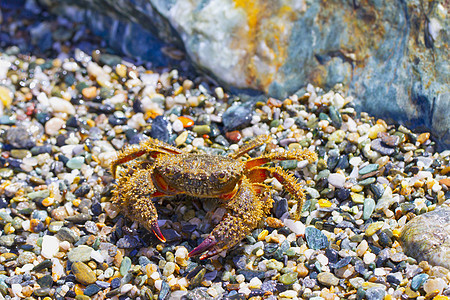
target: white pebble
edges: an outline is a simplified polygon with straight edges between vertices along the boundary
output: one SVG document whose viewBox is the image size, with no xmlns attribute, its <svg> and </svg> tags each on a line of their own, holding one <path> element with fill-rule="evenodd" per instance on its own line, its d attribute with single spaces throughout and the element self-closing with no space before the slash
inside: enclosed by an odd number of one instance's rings
<svg viewBox="0 0 450 300">
<path fill-rule="evenodd" d="M 245 281 L 245 279 L 244 275 L 240 274 L 236 276 L 236 281 L 237 283 L 241 283 Z"/>
<path fill-rule="evenodd" d="M 122 294 L 124 294 L 128 292 L 132 289 L 133 285 L 131 284 L 124 284 L 121 288 L 121 290 L 120 290 Z"/>
<path fill-rule="evenodd" d="M 174 255 L 176 256 L 174 257 L 185 258 L 188 256 L 188 250 L 184 247 L 179 247 L 176 251 Z"/>
<path fill-rule="evenodd" d="M 197 147 L 205 146 L 204 145 L 204 139 L 202 138 L 194 138 L 192 141 L 192 146 Z"/>
<path fill-rule="evenodd" d="M 255 277 L 251 279 L 248 286 L 251 289 L 259 289 L 261 287 L 262 283 L 260 279 L 256 277 Z"/>
<path fill-rule="evenodd" d="M 284 219 L 284 224 L 292 231 L 297 235 L 304 235 L 306 226 L 301 222 L 290 219 L 286 219 L 285 221 Z"/>
<path fill-rule="evenodd" d="M 42 246 L 41 255 L 46 258 L 52 258 L 59 250 L 59 240 L 54 236 L 45 235 L 43 238 L 42 242 Z"/>
<path fill-rule="evenodd" d="M 69 242 L 67 241 L 62 241 L 61 243 L 60 241 L 60 245 L 59 243 L 61 249 L 65 251 L 68 251 L 69 250 L 71 246 Z"/>
<path fill-rule="evenodd" d="M 21 284 L 13 284 L 11 285 L 12 293 L 13 291 L 14 295 L 19 296 L 20 293 L 21 295 L 22 289 L 22 288 Z"/>
<path fill-rule="evenodd" d="M 286 118 L 283 124 L 283 126 L 286 130 L 287 129 L 293 126 L 295 122 L 296 121 L 292 118 Z"/>
<path fill-rule="evenodd" d="M 67 71 L 74 72 L 78 71 L 80 67 L 78 65 L 76 62 L 68 61 L 63 63 L 62 68 L 66 70 Z"/>
<path fill-rule="evenodd" d="M 52 108 L 54 112 L 59 112 L 66 113 L 71 115 L 75 114 L 75 109 L 73 105 L 68 101 L 64 100 L 63 98 L 55 97 L 51 97 L 49 100 L 49 104 L 51 108 Z"/>
<path fill-rule="evenodd" d="M 218 293 L 216 289 L 211 287 L 207 289 L 207 293 L 212 297 L 214 298 L 218 297 L 219 294 Z"/>
<path fill-rule="evenodd" d="M 316 258 L 318 262 L 320 262 L 321 265 L 324 266 L 328 265 L 329 260 L 328 259 L 325 255 L 321 254 L 317 255 L 317 258 Z"/>
<path fill-rule="evenodd" d="M 296 298 L 298 294 L 296 291 L 292 290 L 288 290 L 279 294 L 280 297 L 288 298 L 293 299 L 291 298 Z"/>
<path fill-rule="evenodd" d="M 97 262 L 99 263 L 103 263 L 104 262 L 104 258 L 102 254 L 101 255 L 100 251 L 96 250 L 97 251 L 92 251 L 91 254 L 91 258 Z"/>
<path fill-rule="evenodd" d="M 58 133 L 65 123 L 65 121 L 60 118 L 56 117 L 54 117 L 45 123 L 45 131 L 48 135 L 52 136 Z"/>
<path fill-rule="evenodd" d="M 7 73 L 11 65 L 12 64 L 8 61 L 3 59 L 0 59 L 0 80 L 6 79 Z"/>
<path fill-rule="evenodd" d="M 366 252 L 364 255 L 363 260 L 365 264 L 370 264 L 375 262 L 376 256 L 375 254 L 370 252 Z"/>
<path fill-rule="evenodd" d="M 354 157 L 352 157 L 349 161 L 350 165 L 357 167 L 358 166 L 361 164 L 362 160 L 360 157 L 356 156 Z"/>
<path fill-rule="evenodd" d="M 331 173 L 328 177 L 328 182 L 332 185 L 338 188 L 343 188 L 344 184 L 346 179 L 345 176 L 339 173 Z"/>
<path fill-rule="evenodd" d="M 333 106 L 337 109 L 341 109 L 344 105 L 345 104 L 345 100 L 339 93 L 335 93 L 334 96 L 331 101 Z"/>
<path fill-rule="evenodd" d="M 177 119 L 173 122 L 172 127 L 172 128 L 175 132 L 179 132 L 183 131 L 184 127 L 183 128 L 183 123 L 178 119 Z"/>
<path fill-rule="evenodd" d="M 154 285 L 157 290 L 161 290 L 162 284 L 162 280 L 160 279 L 157 280 L 156 279 Z"/>
</svg>

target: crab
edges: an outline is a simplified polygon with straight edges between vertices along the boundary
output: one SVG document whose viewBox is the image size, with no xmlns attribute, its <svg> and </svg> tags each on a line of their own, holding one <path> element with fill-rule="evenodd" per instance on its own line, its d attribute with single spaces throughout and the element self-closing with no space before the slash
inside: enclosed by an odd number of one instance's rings
<svg viewBox="0 0 450 300">
<path fill-rule="evenodd" d="M 270 162 L 286 160 L 307 160 L 311 163 L 317 159 L 317 154 L 308 150 L 274 152 L 251 158 L 247 154 L 250 150 L 268 143 L 271 138 L 266 135 L 261 135 L 240 147 L 237 151 L 226 156 L 191 153 L 185 153 L 180 149 L 155 139 L 147 140 L 118 152 L 117 158 L 111 163 L 111 170 L 117 185 L 113 193 L 112 202 L 118 205 L 126 216 L 142 225 L 156 236 L 162 242 L 166 241 L 158 225 L 158 213 L 151 199 L 155 197 L 173 196 L 183 194 L 199 198 L 215 198 L 228 210 L 223 218 L 204 241 L 189 253 L 189 257 L 201 255 L 201 259 L 209 258 L 236 245 L 256 228 L 259 222 L 269 214 L 272 207 L 272 186 L 264 183 L 267 179 L 276 178 L 298 203 L 296 215 L 299 217 L 305 196 L 301 185 L 292 174 L 279 167 L 262 166 Z M 119 164 L 123 166 L 120 176 L 116 175 Z M 136 159 L 146 155 L 146 159 Z"/>
</svg>

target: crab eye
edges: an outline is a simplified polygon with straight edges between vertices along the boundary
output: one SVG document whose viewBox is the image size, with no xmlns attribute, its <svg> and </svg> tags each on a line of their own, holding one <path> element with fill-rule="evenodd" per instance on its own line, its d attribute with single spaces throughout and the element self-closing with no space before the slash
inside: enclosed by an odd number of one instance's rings
<svg viewBox="0 0 450 300">
<path fill-rule="evenodd" d="M 213 173 L 214 177 L 218 179 L 221 183 L 222 182 L 226 181 L 227 177 L 226 175 L 227 175 L 226 171 L 217 171 Z"/>
</svg>

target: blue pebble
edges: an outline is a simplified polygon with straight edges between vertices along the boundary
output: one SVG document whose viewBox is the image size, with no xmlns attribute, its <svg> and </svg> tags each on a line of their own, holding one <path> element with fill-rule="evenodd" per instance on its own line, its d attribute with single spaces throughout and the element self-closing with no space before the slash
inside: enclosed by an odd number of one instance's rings
<svg viewBox="0 0 450 300">
<path fill-rule="evenodd" d="M 305 235 L 307 243 L 309 247 L 310 248 L 316 250 L 327 248 L 329 246 L 329 242 L 327 238 L 321 231 L 314 227 L 309 226 L 305 230 Z"/>
<path fill-rule="evenodd" d="M 98 285 L 94 284 L 90 284 L 92 285 L 88 285 L 84 291 L 84 295 L 88 296 L 92 296 L 99 292 L 101 289 Z"/>
<path fill-rule="evenodd" d="M 246 104 L 242 105 L 235 105 L 228 108 L 223 115 L 222 119 L 224 126 L 224 130 L 227 132 L 236 130 L 244 127 L 250 124 L 252 117 L 253 109 L 253 105 Z"/>
<path fill-rule="evenodd" d="M 160 140 L 160 141 L 169 142 L 170 135 L 169 126 L 169 122 L 162 116 L 157 116 L 153 121 L 152 126 L 150 132 L 150 136 L 153 138 Z"/>
<path fill-rule="evenodd" d="M 412 281 L 411 282 L 411 288 L 413 291 L 417 291 L 424 283 L 429 277 L 429 275 L 427 274 L 422 273 L 413 277 Z"/>
<path fill-rule="evenodd" d="M 121 283 L 121 282 L 120 278 L 115 278 L 111 281 L 110 286 L 111 284 L 111 289 L 115 289 L 119 287 L 120 287 Z"/>
</svg>

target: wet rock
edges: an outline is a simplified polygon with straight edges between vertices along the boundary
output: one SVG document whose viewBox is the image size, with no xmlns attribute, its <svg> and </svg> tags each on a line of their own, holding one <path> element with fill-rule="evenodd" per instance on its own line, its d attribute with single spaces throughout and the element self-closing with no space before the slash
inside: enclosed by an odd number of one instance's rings
<svg viewBox="0 0 450 300">
<path fill-rule="evenodd" d="M 450 207 L 446 206 L 440 206 L 433 211 L 420 215 L 414 218 L 406 224 L 401 233 L 400 240 L 403 248 L 406 255 L 410 256 L 420 261 L 427 260 L 430 264 L 437 265 L 450 269 L 450 225 Z"/>
<path fill-rule="evenodd" d="M 152 126 L 150 131 L 150 135 L 151 137 L 165 142 L 169 142 L 170 134 L 169 128 L 170 124 L 163 116 L 157 116 L 153 121 Z"/>
</svg>

